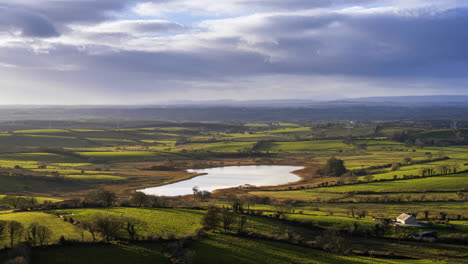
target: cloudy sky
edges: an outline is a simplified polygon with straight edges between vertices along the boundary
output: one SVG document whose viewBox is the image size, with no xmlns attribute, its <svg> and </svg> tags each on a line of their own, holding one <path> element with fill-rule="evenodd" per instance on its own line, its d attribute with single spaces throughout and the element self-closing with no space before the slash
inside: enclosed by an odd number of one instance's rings
<svg viewBox="0 0 468 264">
<path fill-rule="evenodd" d="M 0 0 L 0 104 L 141 104 L 164 103 L 173 100 L 323 99 L 376 96 L 454 94 L 468 94 L 468 3 L 464 0 L 235 0 Z"/>
</svg>

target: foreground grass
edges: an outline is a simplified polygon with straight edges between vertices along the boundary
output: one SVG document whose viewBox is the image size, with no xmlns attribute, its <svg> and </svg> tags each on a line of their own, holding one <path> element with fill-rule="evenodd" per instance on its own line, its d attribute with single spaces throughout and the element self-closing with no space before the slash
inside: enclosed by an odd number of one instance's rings
<svg viewBox="0 0 468 264">
<path fill-rule="evenodd" d="M 397 263 L 446 263 L 426 260 L 405 260 L 399 259 L 395 260 L 387 259 L 372 259 L 368 257 L 334 255 L 324 252 L 308 248 L 277 242 L 243 238 L 223 235 L 211 235 L 210 238 L 199 241 L 191 248 L 195 253 L 195 263 L 220 264 L 235 264 L 239 263 L 248 264 L 264 263 L 277 264 L 288 264 L 293 263 L 297 264 L 322 263 L 338 263 L 342 264 L 353 263 L 386 263 L 390 264 Z"/>
<path fill-rule="evenodd" d="M 37 264 L 81 264 L 85 263 L 90 264 L 125 264 L 130 263 L 135 264 L 158 263 L 169 263 L 166 258 L 162 255 L 162 246 L 158 244 L 139 244 L 135 245 L 115 244 L 94 244 L 90 245 L 78 245 L 67 247 L 36 249 L 33 252 L 33 261 Z"/>
</svg>

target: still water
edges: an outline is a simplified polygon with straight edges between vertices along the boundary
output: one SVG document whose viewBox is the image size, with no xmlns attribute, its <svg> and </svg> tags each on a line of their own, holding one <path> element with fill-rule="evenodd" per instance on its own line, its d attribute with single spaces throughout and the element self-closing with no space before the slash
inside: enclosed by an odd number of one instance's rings
<svg viewBox="0 0 468 264">
<path fill-rule="evenodd" d="M 167 185 L 139 190 L 149 195 L 170 196 L 193 194 L 192 188 L 196 186 L 201 190 L 213 191 L 219 189 L 234 187 L 246 184 L 258 186 L 265 186 L 286 184 L 300 180 L 300 177 L 291 172 L 304 168 L 296 166 L 271 166 L 264 165 L 260 166 L 233 166 L 193 170 L 189 170 L 189 172 L 206 173 L 206 175 L 199 176 L 186 180 Z"/>
</svg>

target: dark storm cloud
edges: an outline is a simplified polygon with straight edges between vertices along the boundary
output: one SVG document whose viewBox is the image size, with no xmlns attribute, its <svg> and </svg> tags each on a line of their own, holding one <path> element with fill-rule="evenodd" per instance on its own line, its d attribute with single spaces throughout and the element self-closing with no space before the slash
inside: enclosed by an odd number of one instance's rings
<svg viewBox="0 0 468 264">
<path fill-rule="evenodd" d="M 158 50 L 158 44 L 165 41 L 165 37 L 153 39 L 134 39 L 120 43 L 109 43 L 109 52 L 106 51 L 106 42 L 84 44 L 80 44 L 75 52 L 82 55 L 87 67 L 95 67 L 110 71 L 147 72 L 162 75 L 166 74 L 180 79 L 216 76 L 236 76 L 262 74 L 334 74 L 372 77 L 387 76 L 403 76 L 412 75 L 438 77 L 465 77 L 468 71 L 468 31 L 464 30 L 468 25 L 468 9 L 461 8 L 430 14 L 423 11 L 408 14 L 396 12 L 334 12 L 312 13 L 280 13 L 230 19 L 211 20 L 203 24 L 207 32 L 184 34 L 172 44 Z M 104 30 L 125 29 L 138 33 L 167 31 L 179 28 L 177 24 L 166 22 L 131 23 L 126 22 L 111 22 L 106 26 L 96 28 Z M 73 39 L 66 50 L 57 49 L 44 56 L 67 58 L 69 51 L 74 50 Z M 93 40 L 106 39 L 108 31 L 101 34 L 97 33 L 92 35 Z M 179 49 L 181 43 L 186 43 L 187 48 Z M 140 50 L 142 44 L 152 49 Z"/>
<path fill-rule="evenodd" d="M 340 74 L 370 76 L 397 76 L 412 75 L 450 77 L 456 76 L 463 77 L 468 73 L 468 31 L 464 30 L 468 25 L 468 9 L 463 8 L 436 13 L 427 14 L 423 12 L 409 15 L 397 13 L 331 13 L 315 15 L 290 14 L 269 15 L 248 26 L 241 21 L 209 22 L 217 30 L 238 28 L 239 38 L 235 39 L 239 45 L 251 36 L 257 39 L 249 46 L 254 50 L 260 50 L 273 56 L 272 62 L 263 64 L 269 71 L 274 73 L 331 74 Z M 285 58 L 274 59 L 275 54 L 287 54 Z"/>
<path fill-rule="evenodd" d="M 60 24 L 74 22 L 96 22 L 108 19 L 111 12 L 117 12 L 123 9 L 128 4 L 135 1 L 129 0 L 19 0 L 15 1 L 7 0 L 0 0 L 0 5 L 2 5 L 19 8 L 43 15 L 55 23 Z"/>
</svg>

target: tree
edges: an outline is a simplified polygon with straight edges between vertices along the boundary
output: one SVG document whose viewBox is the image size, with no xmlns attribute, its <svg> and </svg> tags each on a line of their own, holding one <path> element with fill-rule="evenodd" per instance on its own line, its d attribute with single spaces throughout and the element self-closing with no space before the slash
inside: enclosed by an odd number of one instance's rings
<svg viewBox="0 0 468 264">
<path fill-rule="evenodd" d="M 201 199 L 203 201 L 204 201 L 210 197 L 211 196 L 211 192 L 210 192 L 206 190 L 203 190 L 199 192 L 198 195 Z"/>
<path fill-rule="evenodd" d="M 137 192 L 133 193 L 130 199 L 131 203 L 139 207 L 141 207 L 147 203 L 149 199 L 148 200 L 148 196 L 145 193 L 141 192 Z"/>
<path fill-rule="evenodd" d="M 92 241 L 95 242 L 96 238 L 96 234 L 98 231 L 95 225 L 90 221 L 82 221 L 79 223 L 79 227 L 84 230 L 86 230 L 90 233 L 92 237 Z M 84 233 L 82 233 L 82 240 L 84 240 Z"/>
<path fill-rule="evenodd" d="M 209 208 L 208 208 L 207 212 L 202 218 L 201 223 L 204 229 L 209 230 L 214 230 L 219 226 L 221 221 L 220 214 L 220 209 L 216 207 L 211 207 Z"/>
<path fill-rule="evenodd" d="M 39 245 L 43 246 L 50 239 L 52 235 L 52 231 L 47 227 L 39 224 L 37 223 L 31 223 L 28 228 L 27 231 L 27 238 L 34 246 Z"/>
<path fill-rule="evenodd" d="M 131 241 L 133 241 L 137 240 L 139 234 L 146 228 L 147 224 L 147 223 L 139 219 L 134 218 L 130 217 L 124 217 L 123 220 L 124 227 L 127 232 L 129 236 Z"/>
<path fill-rule="evenodd" d="M 347 171 L 346 173 L 342 175 L 342 177 L 343 181 L 347 184 L 352 184 L 357 182 L 358 181 L 358 177 L 351 171 Z"/>
<path fill-rule="evenodd" d="M 238 224 L 237 227 L 237 232 L 240 233 L 244 232 L 245 231 L 245 227 L 247 222 L 247 217 L 245 215 L 241 215 L 238 220 L 237 223 Z"/>
<path fill-rule="evenodd" d="M 203 201 L 211 196 L 211 192 L 210 192 L 206 190 L 200 190 L 199 187 L 196 186 L 192 188 L 193 192 L 193 195 L 195 199 L 199 199 Z"/>
<path fill-rule="evenodd" d="M 115 193 L 110 191 L 103 190 L 99 190 L 91 193 L 88 195 L 88 199 L 92 201 L 100 204 L 103 206 L 107 207 L 111 206 L 117 201 L 117 197 Z"/>
<path fill-rule="evenodd" d="M 37 231 L 39 224 L 35 222 L 30 224 L 27 230 L 27 234 L 26 236 L 28 241 L 30 241 L 33 246 L 37 245 Z"/>
<path fill-rule="evenodd" d="M 429 210 L 425 210 L 423 211 L 424 215 L 424 219 L 428 220 L 430 211 Z"/>
<path fill-rule="evenodd" d="M 200 190 L 198 186 L 196 186 L 192 188 L 194 198 L 197 199 L 198 195 L 198 194 Z"/>
<path fill-rule="evenodd" d="M 370 174 L 369 174 L 365 176 L 364 175 L 364 179 L 368 182 L 371 182 L 374 178 L 374 176 Z"/>
<path fill-rule="evenodd" d="M 0 241 L 2 240 L 4 235 L 5 235 L 6 229 L 6 227 L 8 223 L 7 221 L 0 220 Z"/>
<path fill-rule="evenodd" d="M 324 168 L 319 171 L 319 174 L 327 176 L 332 176 L 337 177 L 343 175 L 347 170 L 344 164 L 344 161 L 336 158 L 332 156 L 327 162 Z"/>
<path fill-rule="evenodd" d="M 115 238 L 119 231 L 122 229 L 123 223 L 120 219 L 114 216 L 110 215 L 106 215 L 101 213 L 96 213 L 98 214 L 93 215 L 90 220 L 91 224 L 95 230 L 101 234 L 106 240 L 107 242 L 111 241 L 111 239 Z"/>
<path fill-rule="evenodd" d="M 224 231 L 225 232 L 230 232 L 232 228 L 236 221 L 236 214 L 231 212 L 227 209 L 222 209 L 221 212 L 221 220 Z"/>
<path fill-rule="evenodd" d="M 386 233 L 387 235 L 390 230 L 391 232 L 391 229 L 389 225 L 385 223 L 376 223 L 372 228 L 372 230 L 375 236 L 378 237 L 385 237 Z"/>
<path fill-rule="evenodd" d="M 322 234 L 316 238 L 316 245 L 321 248 L 325 250 L 337 253 L 340 253 L 344 251 L 344 239 L 341 235 L 338 230 L 333 228 L 329 228 L 322 232 Z"/>
<path fill-rule="evenodd" d="M 45 245 L 51 238 L 53 233 L 52 232 L 48 227 L 44 226 L 39 226 L 39 227 L 37 231 L 37 235 L 38 241 L 41 246 Z"/>
<path fill-rule="evenodd" d="M 24 227 L 22 223 L 15 221 L 8 221 L 7 225 L 6 226 L 6 232 L 10 240 L 10 244 L 11 248 L 13 248 L 15 241 L 21 237 L 23 233 L 24 229 Z"/>
<path fill-rule="evenodd" d="M 395 162 L 396 163 L 393 163 L 391 167 L 391 171 L 395 171 L 399 170 L 402 165 L 403 164 L 399 163 Z"/>
<path fill-rule="evenodd" d="M 228 202 L 232 205 L 233 212 L 236 213 L 243 213 L 243 200 L 238 198 L 237 196 L 233 194 L 229 194 L 227 197 Z"/>
<path fill-rule="evenodd" d="M 31 208 L 38 204 L 38 202 L 36 198 L 28 198 L 19 196 L 15 196 L 7 195 L 2 200 L 2 202 L 12 208 L 16 208 L 25 209 Z"/>
</svg>

